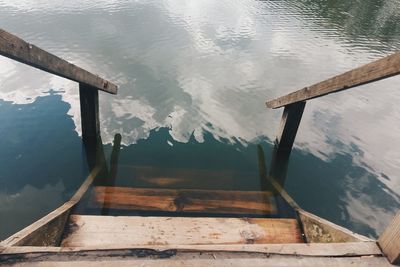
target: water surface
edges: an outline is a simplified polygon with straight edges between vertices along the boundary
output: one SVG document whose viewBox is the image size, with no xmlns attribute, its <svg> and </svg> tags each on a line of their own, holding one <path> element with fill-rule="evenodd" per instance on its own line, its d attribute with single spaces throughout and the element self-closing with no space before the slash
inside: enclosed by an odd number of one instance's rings
<svg viewBox="0 0 400 267">
<path fill-rule="evenodd" d="M 191 168 L 202 161 L 201 168 L 234 169 L 239 172 L 257 172 L 256 144 L 262 144 L 269 160 L 271 144 L 278 126 L 281 110 L 266 110 L 265 101 L 400 50 L 400 4 L 398 0 L 362 1 L 305 0 L 301 1 L 129 1 L 22 1 L 0 0 L 0 27 L 74 63 L 117 83 L 120 87 L 117 97 L 100 93 L 100 116 L 103 140 L 109 152 L 113 135 L 120 132 L 124 149 L 128 152 L 144 143 L 142 153 L 125 153 L 127 165 L 139 161 L 156 165 L 167 165 Z M 399 77 L 311 101 L 307 105 L 296 141 L 285 188 L 303 208 L 360 233 L 376 237 L 400 206 L 400 138 Z M 79 98 L 76 84 L 1 57 L 0 62 L 0 203 L 0 238 L 4 238 L 57 207 L 71 195 L 87 173 L 80 136 Z M 255 178 L 241 181 L 236 185 L 240 188 L 254 190 L 258 185 Z M 193 153 L 192 144 L 200 146 L 203 153 Z M 216 155 L 216 160 L 206 161 L 209 154 Z M 174 150 L 173 154 L 163 153 L 168 149 Z"/>
</svg>

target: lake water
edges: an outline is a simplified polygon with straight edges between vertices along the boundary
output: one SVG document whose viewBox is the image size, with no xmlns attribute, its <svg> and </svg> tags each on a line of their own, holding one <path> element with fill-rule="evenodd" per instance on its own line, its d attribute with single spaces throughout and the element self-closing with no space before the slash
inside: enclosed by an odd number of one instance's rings
<svg viewBox="0 0 400 267">
<path fill-rule="evenodd" d="M 270 110 L 265 107 L 265 101 L 311 84 L 400 50 L 400 2 L 396 0 L 335 1 L 331 0 L 232 1 L 143 1 L 139 0 L 61 1 L 0 0 L 0 27 L 36 45 L 118 84 L 119 92 L 117 96 L 100 93 L 100 115 L 102 135 L 106 153 L 110 154 L 113 137 L 117 132 L 122 135 L 121 165 L 200 170 L 215 170 L 229 172 L 230 183 L 215 181 L 215 188 L 255 190 L 260 188 L 257 160 L 257 145 L 262 144 L 268 163 L 282 110 Z M 292 155 L 285 187 L 291 196 L 306 210 L 365 235 L 377 237 L 400 207 L 400 103 L 399 76 L 308 102 L 303 117 Z M 77 84 L 15 62 L 0 56 L 0 239 L 3 239 L 46 214 L 67 200 L 85 178 L 87 170 L 82 147 Z M 122 184 L 129 178 L 129 173 L 121 169 L 119 178 Z"/>
</svg>

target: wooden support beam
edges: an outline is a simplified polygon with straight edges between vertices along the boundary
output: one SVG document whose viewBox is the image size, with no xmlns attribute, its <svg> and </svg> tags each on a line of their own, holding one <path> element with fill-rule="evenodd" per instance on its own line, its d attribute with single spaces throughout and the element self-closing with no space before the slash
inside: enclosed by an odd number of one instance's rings
<svg viewBox="0 0 400 267">
<path fill-rule="evenodd" d="M 387 257 L 390 262 L 394 264 L 399 264 L 400 262 L 400 212 L 397 213 L 397 214 L 390 224 L 384 231 L 378 240 L 378 243 L 381 248 L 383 252 Z"/>
<path fill-rule="evenodd" d="M 42 70 L 62 77 L 71 80 L 88 85 L 85 89 L 95 89 L 95 91 L 100 90 L 113 94 L 117 94 L 117 87 L 116 85 L 93 74 L 83 69 L 37 47 L 1 29 L 0 30 L 0 55 L 13 59 L 20 62 Z"/>
<path fill-rule="evenodd" d="M 283 187 L 290 155 L 297 132 L 302 116 L 305 106 L 305 102 L 300 102 L 298 103 L 292 104 L 285 107 L 281 120 L 279 130 L 276 138 L 273 152 L 271 162 L 269 176 L 274 178 Z"/>
<path fill-rule="evenodd" d="M 82 136 L 84 142 L 91 140 L 95 140 L 100 134 L 99 110 L 98 95 L 98 90 L 91 90 L 88 85 L 80 83 L 79 85 L 80 103 L 81 116 Z"/>
<path fill-rule="evenodd" d="M 302 89 L 289 94 L 267 102 L 266 105 L 270 108 L 279 108 L 291 104 L 311 99 L 332 93 L 340 91 L 386 78 L 400 74 L 400 52 L 375 61 L 360 67 L 336 76 L 308 87 Z"/>
</svg>

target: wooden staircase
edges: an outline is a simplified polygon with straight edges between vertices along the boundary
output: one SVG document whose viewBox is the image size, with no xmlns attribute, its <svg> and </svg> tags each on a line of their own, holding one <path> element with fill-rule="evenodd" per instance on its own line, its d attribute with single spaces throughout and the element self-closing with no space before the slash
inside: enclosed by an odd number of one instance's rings
<svg viewBox="0 0 400 267">
<path fill-rule="evenodd" d="M 100 186 L 95 186 L 89 196 L 88 209 L 108 209 L 122 211 L 140 211 L 169 212 L 173 216 L 113 216 L 78 214 L 71 215 L 67 223 L 61 246 L 68 247 L 111 246 L 182 245 L 250 244 L 293 243 L 299 243 L 303 242 L 300 228 L 296 218 L 265 218 L 277 215 L 277 208 L 275 198 L 271 191 L 239 191 L 182 189 L 178 190 Z M 207 214 L 220 217 L 191 216 L 196 213 L 201 214 Z M 247 216 L 257 216 L 263 218 L 248 218 Z"/>
</svg>

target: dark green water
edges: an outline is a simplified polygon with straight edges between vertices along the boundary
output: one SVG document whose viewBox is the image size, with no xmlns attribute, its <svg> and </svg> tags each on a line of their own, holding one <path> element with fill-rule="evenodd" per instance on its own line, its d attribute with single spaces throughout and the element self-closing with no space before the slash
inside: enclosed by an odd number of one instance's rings
<svg viewBox="0 0 400 267">
<path fill-rule="evenodd" d="M 399 0 L 335 1 L 120 1 L 22 1 L 0 0 L 0 27 L 68 60 L 103 76 L 120 85 L 118 97 L 100 94 L 100 118 L 106 153 L 110 153 L 112 138 L 117 132 L 122 135 L 123 150 L 120 155 L 120 164 L 202 170 L 231 171 L 232 184 L 214 183 L 217 188 L 252 190 L 260 188 L 256 144 L 262 144 L 269 163 L 273 140 L 282 111 L 265 109 L 265 101 L 397 51 L 400 47 L 400 4 Z M 375 84 L 314 100 L 307 104 L 291 160 L 285 188 L 304 209 L 358 232 L 375 237 L 380 233 L 400 206 L 400 107 L 399 78 L 395 77 Z M 67 200 L 80 184 L 87 173 L 80 134 L 79 97 L 76 84 L 0 57 L 0 240 L 41 217 Z M 121 169 L 118 179 L 122 185 L 130 175 Z"/>
</svg>

